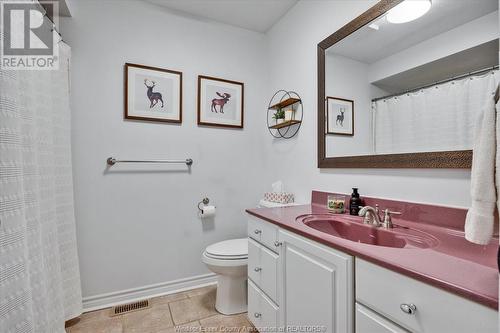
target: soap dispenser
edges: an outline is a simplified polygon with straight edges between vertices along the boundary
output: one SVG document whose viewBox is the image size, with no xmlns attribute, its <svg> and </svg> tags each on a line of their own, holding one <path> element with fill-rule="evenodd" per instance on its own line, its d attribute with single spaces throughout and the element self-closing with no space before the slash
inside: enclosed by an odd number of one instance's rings
<svg viewBox="0 0 500 333">
<path fill-rule="evenodd" d="M 351 188 L 353 189 L 353 193 L 351 195 L 349 207 L 350 215 L 358 215 L 360 208 L 360 207 L 362 204 L 360 196 L 358 192 L 358 188 Z"/>
</svg>

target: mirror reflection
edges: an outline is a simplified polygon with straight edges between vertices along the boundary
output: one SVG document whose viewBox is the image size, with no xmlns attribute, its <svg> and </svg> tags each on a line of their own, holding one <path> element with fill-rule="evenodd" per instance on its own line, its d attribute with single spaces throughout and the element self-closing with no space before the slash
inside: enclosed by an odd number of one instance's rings
<svg viewBox="0 0 500 333">
<path fill-rule="evenodd" d="M 325 129 L 326 157 L 464 150 L 472 149 L 473 130 L 475 121 L 487 99 L 494 93 L 500 79 L 498 71 L 498 28 L 498 0 L 469 1 L 451 0 L 418 1 L 420 8 L 403 8 L 398 6 L 326 50 L 325 65 Z"/>
</svg>

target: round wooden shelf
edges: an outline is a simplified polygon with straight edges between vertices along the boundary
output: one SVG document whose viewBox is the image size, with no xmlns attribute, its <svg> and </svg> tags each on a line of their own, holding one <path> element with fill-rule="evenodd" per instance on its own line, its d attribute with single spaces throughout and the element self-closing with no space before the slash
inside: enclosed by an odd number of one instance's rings
<svg viewBox="0 0 500 333">
<path fill-rule="evenodd" d="M 295 91 L 278 90 L 270 100 L 267 112 L 267 123 L 270 134 L 275 138 L 280 138 L 289 139 L 295 136 L 298 132 L 301 126 L 303 118 L 303 110 L 302 101 L 299 95 Z M 293 110 L 293 119 L 279 123 L 273 117 L 275 111 L 282 110 L 285 108 Z M 300 117 L 297 116 L 300 112 Z"/>
</svg>

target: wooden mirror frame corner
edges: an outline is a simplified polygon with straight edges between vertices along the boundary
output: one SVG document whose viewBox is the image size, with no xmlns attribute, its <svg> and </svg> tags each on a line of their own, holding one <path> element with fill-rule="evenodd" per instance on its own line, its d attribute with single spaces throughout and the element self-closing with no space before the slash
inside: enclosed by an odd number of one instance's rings
<svg viewBox="0 0 500 333">
<path fill-rule="evenodd" d="M 471 168 L 472 162 L 472 150 L 447 151 L 391 154 L 356 156 L 334 157 L 326 158 L 326 126 L 325 101 L 326 97 L 325 86 L 325 54 L 327 49 L 356 31 L 375 19 L 381 16 L 404 0 L 381 0 L 376 4 L 365 12 L 320 42 L 317 46 L 318 114 L 318 168 L 442 168 L 455 168 L 464 169 Z"/>
</svg>

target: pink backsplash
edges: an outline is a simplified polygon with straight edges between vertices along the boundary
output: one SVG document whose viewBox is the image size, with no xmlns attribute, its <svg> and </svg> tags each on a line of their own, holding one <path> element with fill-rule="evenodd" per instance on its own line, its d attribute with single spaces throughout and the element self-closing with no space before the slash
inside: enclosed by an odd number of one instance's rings
<svg viewBox="0 0 500 333">
<path fill-rule="evenodd" d="M 360 195 L 364 205 L 375 206 L 377 203 L 382 211 L 387 208 L 393 211 L 397 211 L 403 214 L 396 217 L 399 219 L 428 224 L 463 231 L 467 212 L 467 209 L 408 202 L 377 198 Z M 345 195 L 346 200 L 347 214 L 349 209 L 349 203 L 350 195 L 342 194 L 331 192 L 312 191 L 311 203 L 314 205 L 326 206 L 328 195 Z M 496 234 L 498 233 L 498 216 L 497 214 L 495 226 Z"/>
</svg>

